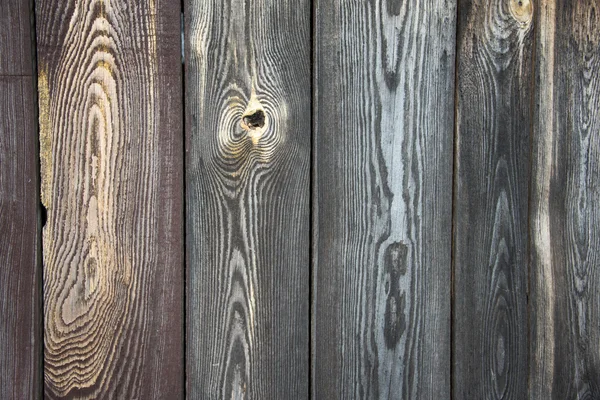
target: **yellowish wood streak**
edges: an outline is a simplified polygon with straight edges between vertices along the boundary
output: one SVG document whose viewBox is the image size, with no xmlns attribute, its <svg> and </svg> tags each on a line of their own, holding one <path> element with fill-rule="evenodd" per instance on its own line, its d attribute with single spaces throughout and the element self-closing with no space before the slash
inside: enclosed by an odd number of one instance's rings
<svg viewBox="0 0 600 400">
<path fill-rule="evenodd" d="M 46 208 L 51 208 L 51 192 L 50 187 L 52 180 L 52 139 L 50 129 L 49 102 L 49 92 L 47 72 L 46 66 L 41 63 L 38 66 L 38 87 L 39 117 L 40 153 L 41 193 L 41 200 Z"/>
</svg>

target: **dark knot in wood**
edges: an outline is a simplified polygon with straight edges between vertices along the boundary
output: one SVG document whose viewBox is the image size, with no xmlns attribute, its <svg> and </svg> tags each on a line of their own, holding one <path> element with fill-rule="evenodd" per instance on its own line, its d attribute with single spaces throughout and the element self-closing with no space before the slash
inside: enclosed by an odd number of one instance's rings
<svg viewBox="0 0 600 400">
<path fill-rule="evenodd" d="M 265 113 L 261 110 L 257 110 L 249 114 L 242 117 L 243 122 L 243 126 L 245 126 L 248 130 L 259 129 L 263 128 L 265 124 Z"/>
</svg>

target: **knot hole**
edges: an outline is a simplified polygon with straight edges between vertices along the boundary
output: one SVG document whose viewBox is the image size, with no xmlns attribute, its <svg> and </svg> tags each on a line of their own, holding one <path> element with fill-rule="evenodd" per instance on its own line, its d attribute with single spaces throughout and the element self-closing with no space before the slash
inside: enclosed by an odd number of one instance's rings
<svg viewBox="0 0 600 400">
<path fill-rule="evenodd" d="M 531 21 L 533 14 L 533 5 L 531 0 L 510 0 L 510 10 L 513 17 L 523 27 L 527 27 Z"/>
<path fill-rule="evenodd" d="M 256 110 L 251 113 L 245 114 L 242 118 L 242 126 L 248 130 L 252 130 L 259 129 L 263 128 L 265 124 L 265 115 L 264 111 L 260 110 Z"/>
</svg>

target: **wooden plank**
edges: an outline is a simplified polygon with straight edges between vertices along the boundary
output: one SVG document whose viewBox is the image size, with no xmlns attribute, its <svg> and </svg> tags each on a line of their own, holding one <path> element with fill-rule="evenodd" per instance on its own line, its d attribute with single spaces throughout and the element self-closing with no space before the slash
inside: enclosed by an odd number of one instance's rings
<svg viewBox="0 0 600 400">
<path fill-rule="evenodd" d="M 181 94 L 180 4 L 165 0 L 130 0 L 117 2 L 108 0 L 62 1 L 41 0 L 36 2 L 38 49 L 42 198 L 48 217 L 43 233 L 45 339 L 45 393 L 48 398 L 81 398 L 158 399 L 183 397 L 183 149 Z"/>
<path fill-rule="evenodd" d="M 309 315 L 309 203 L 311 114 L 310 105 L 310 1 L 187 0 L 185 4 L 186 32 L 186 117 L 187 281 L 187 393 L 190 398 L 302 399 L 308 397 Z"/>
<path fill-rule="evenodd" d="M 454 266 L 453 349 L 453 396 L 458 399 L 484 398 L 495 399 L 522 398 L 527 386 L 527 262 L 528 240 L 527 230 L 532 84 L 533 5 L 529 0 L 493 1 L 474 0 L 460 4 L 457 47 L 457 134 L 455 168 Z"/>
<path fill-rule="evenodd" d="M 413 2 L 391 1 L 348 2 L 319 0 L 316 4 L 315 59 L 315 183 L 315 263 L 312 392 L 315 398 L 329 399 L 354 398 L 450 398 L 450 326 L 451 226 L 455 24 L 456 6 L 455 1 L 425 0 Z"/>
<path fill-rule="evenodd" d="M 8 0 L 0 3 L 0 196 L 0 399 L 32 399 L 41 397 L 41 371 L 42 363 L 41 352 L 41 278 L 39 258 L 39 213 L 37 159 L 37 142 L 32 52 L 32 48 L 29 0 Z"/>
<path fill-rule="evenodd" d="M 531 364 L 529 372 L 529 394 L 531 399 L 583 399 L 600 398 L 600 304 L 599 300 L 600 282 L 599 268 L 600 260 L 600 213 L 596 207 L 600 202 L 600 32 L 600 4 L 594 0 L 585 0 L 576 2 L 548 0 L 537 9 L 536 86 L 536 99 L 532 172 L 531 222 L 530 227 L 532 256 L 531 277 L 532 302 L 531 311 Z"/>
<path fill-rule="evenodd" d="M 31 34 L 32 26 L 30 20 L 30 4 L 29 0 L 4 0 L 0 6 L 0 26 L 3 28 L 0 37 L 0 49 L 2 52 L 2 57 L 0 57 L 0 76 L 24 76 L 31 77 L 33 73 L 32 55 L 34 51 Z"/>
</svg>

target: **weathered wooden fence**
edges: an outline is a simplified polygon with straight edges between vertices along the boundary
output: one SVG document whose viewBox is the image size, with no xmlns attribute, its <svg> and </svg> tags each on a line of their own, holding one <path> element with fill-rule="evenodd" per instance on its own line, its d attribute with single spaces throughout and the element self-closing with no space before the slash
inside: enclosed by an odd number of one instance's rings
<svg viewBox="0 0 600 400">
<path fill-rule="evenodd" d="M 183 0 L 0 0 L 0 399 L 75 398 L 146 399 L 600 399 L 600 16 L 598 0 Z"/>
</svg>

